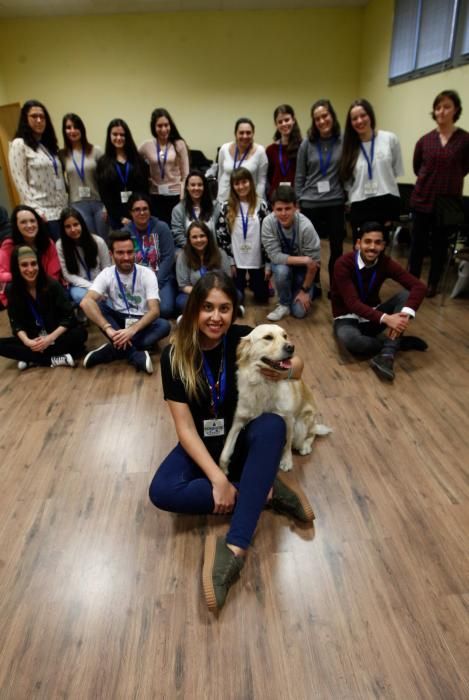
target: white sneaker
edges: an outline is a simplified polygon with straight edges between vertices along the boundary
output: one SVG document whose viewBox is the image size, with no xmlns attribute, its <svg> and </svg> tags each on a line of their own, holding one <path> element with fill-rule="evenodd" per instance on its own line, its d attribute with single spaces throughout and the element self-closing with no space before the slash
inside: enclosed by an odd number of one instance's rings
<svg viewBox="0 0 469 700">
<path fill-rule="evenodd" d="M 17 368 L 19 371 L 23 371 L 29 368 L 30 364 L 29 362 L 23 361 L 18 361 L 17 366 Z"/>
<path fill-rule="evenodd" d="M 290 314 L 290 309 L 287 305 L 278 304 L 276 308 L 271 312 L 267 315 L 267 319 L 271 321 L 278 321 L 282 319 Z"/>
<path fill-rule="evenodd" d="M 51 356 L 51 367 L 65 366 L 70 367 L 74 367 L 75 363 L 71 354 L 67 354 L 56 356 Z"/>
</svg>

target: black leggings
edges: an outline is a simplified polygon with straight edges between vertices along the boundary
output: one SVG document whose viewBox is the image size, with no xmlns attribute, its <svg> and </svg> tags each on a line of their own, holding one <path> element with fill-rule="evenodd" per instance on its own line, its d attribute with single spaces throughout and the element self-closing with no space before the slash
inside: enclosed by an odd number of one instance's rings
<svg viewBox="0 0 469 700">
<path fill-rule="evenodd" d="M 361 225 L 367 222 L 377 222 L 383 225 L 388 233 L 391 229 L 392 221 L 399 221 L 400 209 L 400 198 L 396 196 L 388 194 L 369 198 L 356 202 L 352 203 L 350 211 L 350 217 L 353 233 L 353 244 L 359 237 L 359 229 Z"/>
<path fill-rule="evenodd" d="M 338 205 L 312 208 L 305 207 L 301 207 L 301 211 L 312 223 L 320 237 L 329 239 L 330 249 L 330 255 L 328 265 L 330 284 L 332 284 L 333 270 L 335 262 L 343 253 L 343 241 L 345 237 L 345 221 L 344 214 L 345 208 L 343 204 Z"/>
</svg>

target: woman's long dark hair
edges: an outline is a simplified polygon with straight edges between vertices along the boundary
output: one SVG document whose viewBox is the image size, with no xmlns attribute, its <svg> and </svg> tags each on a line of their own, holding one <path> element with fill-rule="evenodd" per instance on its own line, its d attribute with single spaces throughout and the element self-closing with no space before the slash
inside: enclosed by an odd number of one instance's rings
<svg viewBox="0 0 469 700">
<path fill-rule="evenodd" d="M 116 150 L 110 139 L 111 131 L 114 127 L 120 127 L 124 130 L 125 138 L 124 150 L 127 160 L 134 171 L 135 177 L 144 178 L 148 176 L 146 165 L 144 160 L 138 151 L 130 130 L 126 122 L 120 118 L 116 118 L 110 122 L 107 129 L 104 155 L 98 160 L 97 173 L 98 179 L 105 181 L 113 180 L 115 176 Z"/>
<path fill-rule="evenodd" d="M 236 318 L 238 303 L 236 288 L 232 279 L 222 271 L 216 270 L 208 272 L 197 281 L 189 295 L 183 316 L 172 337 L 172 345 L 170 354 L 171 368 L 173 375 L 181 378 L 189 399 L 198 399 L 205 390 L 205 382 L 202 370 L 202 353 L 200 347 L 200 343 L 198 323 L 200 311 L 208 295 L 212 289 L 218 289 L 228 297 L 232 304 L 233 309 L 232 324 Z"/>
<path fill-rule="evenodd" d="M 191 269 L 196 270 L 200 269 L 200 258 L 196 250 L 194 250 L 190 241 L 190 234 L 193 229 L 198 228 L 204 233 L 207 238 L 207 245 L 204 252 L 204 265 L 208 270 L 215 269 L 220 269 L 221 265 L 221 253 L 215 241 L 213 234 L 205 223 L 197 220 L 192 222 L 188 227 L 186 234 L 186 241 L 183 252 Z"/>
<path fill-rule="evenodd" d="M 68 139 L 66 132 L 66 122 L 71 121 L 74 127 L 80 131 L 81 137 L 81 146 L 84 152 L 88 155 L 92 149 L 92 145 L 88 142 L 85 124 L 80 117 L 80 116 L 74 113 L 66 113 L 62 120 L 62 132 L 64 143 L 64 148 L 67 152 L 72 149 L 72 145 Z"/>
<path fill-rule="evenodd" d="M 361 98 L 354 101 L 351 105 L 348 111 L 344 132 L 342 154 L 339 170 L 339 177 L 342 183 L 349 181 L 353 176 L 354 170 L 359 154 L 361 142 L 359 136 L 352 126 L 351 119 L 351 112 L 354 107 L 362 107 L 369 117 L 371 128 L 374 132 L 376 123 L 375 114 L 372 105 L 365 99 Z"/>
<path fill-rule="evenodd" d="M 31 244 L 26 242 L 18 228 L 17 221 L 17 214 L 22 211 L 26 211 L 33 214 L 38 224 L 38 231 L 34 243 L 39 258 L 48 248 L 52 241 L 48 233 L 47 226 L 43 220 L 33 208 L 27 205 L 20 204 L 14 208 L 11 215 L 12 237 L 14 244 L 18 246 Z"/>
<path fill-rule="evenodd" d="M 54 128 L 52 124 L 50 116 L 45 106 L 37 100 L 32 99 L 24 103 L 21 109 L 19 121 L 15 137 L 23 139 L 26 145 L 36 151 L 41 142 L 52 155 L 57 155 L 58 151 L 58 143 Z M 36 139 L 28 122 L 28 113 L 34 107 L 38 107 L 42 109 L 44 113 L 46 126 L 44 132 L 41 137 L 40 142 Z"/>
<path fill-rule="evenodd" d="M 319 99 L 311 106 L 311 126 L 307 132 L 308 138 L 312 143 L 317 142 L 320 138 L 320 133 L 314 121 L 314 113 L 317 108 L 323 107 L 328 111 L 332 118 L 333 123 L 332 127 L 331 136 L 338 138 L 340 135 L 340 125 L 335 111 L 329 99 Z"/>
<path fill-rule="evenodd" d="M 184 200 L 183 198 L 185 213 L 188 218 L 192 218 L 192 213 L 193 205 L 191 197 L 188 191 L 188 185 L 190 177 L 199 177 L 203 183 L 203 191 L 200 203 L 200 208 L 199 221 L 207 221 L 211 218 L 214 208 L 213 202 L 211 198 L 207 180 L 204 174 L 200 170 L 193 169 L 189 173 L 186 179 L 184 189 Z"/>
<path fill-rule="evenodd" d="M 81 246 L 83 250 L 85 263 L 90 270 L 97 266 L 98 258 L 98 248 L 96 242 L 90 232 L 80 212 L 72 207 L 68 207 L 62 210 L 60 217 L 60 237 L 66 265 L 68 271 L 72 274 L 79 275 L 79 264 L 76 253 L 77 244 Z M 65 231 L 65 221 L 71 217 L 77 219 L 81 227 L 81 238 L 76 242 L 67 235 Z"/>
<path fill-rule="evenodd" d="M 163 117 L 167 119 L 170 125 L 170 130 L 168 139 L 173 145 L 176 140 L 184 140 L 180 134 L 170 114 L 166 109 L 162 108 L 155 108 L 151 114 L 150 125 L 151 132 L 155 139 L 157 138 L 156 131 L 156 123 L 159 118 Z"/>
<path fill-rule="evenodd" d="M 11 255 L 10 263 L 10 267 L 12 278 L 11 282 L 7 288 L 7 296 L 10 305 L 20 306 L 29 311 L 27 300 L 29 295 L 26 283 L 20 272 L 18 257 L 18 252 L 23 244 L 14 248 Z M 37 292 L 42 292 L 47 288 L 50 280 L 44 271 L 38 258 L 38 275 L 36 281 L 36 288 Z"/>
<path fill-rule="evenodd" d="M 301 132 L 297 122 L 294 110 L 289 104 L 281 104 L 275 110 L 273 116 L 275 123 L 279 114 L 289 114 L 295 121 L 289 136 L 287 147 L 287 154 L 289 158 L 296 159 L 297 153 L 302 140 Z M 281 139 L 281 132 L 277 129 L 274 134 L 273 139 L 277 141 Z"/>
</svg>

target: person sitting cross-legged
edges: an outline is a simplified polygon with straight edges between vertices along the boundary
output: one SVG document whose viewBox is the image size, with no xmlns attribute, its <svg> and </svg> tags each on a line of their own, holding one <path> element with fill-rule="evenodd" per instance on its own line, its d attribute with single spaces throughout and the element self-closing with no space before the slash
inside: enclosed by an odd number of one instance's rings
<svg viewBox="0 0 469 700">
<path fill-rule="evenodd" d="M 105 269 L 97 276 L 80 305 L 87 317 L 99 327 L 109 341 L 87 354 L 83 363 L 85 368 L 90 368 L 98 364 L 111 362 L 117 359 L 127 359 L 136 369 L 152 374 L 153 368 L 148 350 L 170 333 L 170 324 L 167 320 L 159 318 L 159 298 L 157 277 L 151 269 L 135 264 L 135 252 L 131 234 L 125 231 L 112 232 L 110 239 L 111 254 L 115 264 Z"/>
<path fill-rule="evenodd" d="M 367 222 L 361 226 L 355 250 L 340 257 L 335 264 L 331 292 L 331 299 L 334 322 L 334 332 L 339 341 L 353 354 L 372 356 L 370 364 L 378 376 L 389 381 L 394 379 L 394 359 L 398 350 L 427 350 L 427 344 L 420 338 L 404 335 L 410 324 L 426 293 L 426 285 L 405 270 L 396 262 L 384 254 L 385 246 L 384 226 L 376 222 Z M 379 293 L 382 285 L 386 279 L 392 279 L 405 288 L 384 302 L 381 302 Z"/>
<path fill-rule="evenodd" d="M 320 266 L 320 242 L 318 234 L 309 219 L 297 210 L 295 190 L 289 185 L 280 185 L 272 194 L 272 202 L 273 212 L 262 221 L 262 243 L 271 262 L 274 280 L 279 300 L 278 306 L 266 316 L 269 321 L 278 321 L 291 313 L 295 318 L 304 318 L 310 309 L 316 290 L 314 282 Z"/>
</svg>

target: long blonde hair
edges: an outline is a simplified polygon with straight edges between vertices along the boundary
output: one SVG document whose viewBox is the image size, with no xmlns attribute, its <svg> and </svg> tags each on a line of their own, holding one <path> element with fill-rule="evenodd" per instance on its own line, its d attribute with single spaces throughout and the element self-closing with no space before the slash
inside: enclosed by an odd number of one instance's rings
<svg viewBox="0 0 469 700">
<path fill-rule="evenodd" d="M 230 182 L 230 191 L 228 199 L 228 204 L 226 218 L 230 229 L 232 229 L 240 206 L 240 200 L 233 186 L 237 182 L 244 180 L 248 180 L 250 183 L 250 189 L 248 197 L 248 214 L 252 216 L 255 211 L 257 203 L 257 195 L 254 180 L 251 172 L 247 168 L 241 167 L 236 169 L 231 173 Z"/>
<path fill-rule="evenodd" d="M 189 296 L 181 321 L 171 338 L 170 363 L 173 377 L 179 376 L 190 400 L 198 400 L 205 389 L 205 382 L 202 370 L 203 360 L 200 345 L 198 321 L 201 308 L 211 290 L 218 289 L 224 293 L 231 300 L 233 307 L 232 323 L 236 317 L 238 304 L 236 288 L 232 279 L 222 271 L 210 271 L 200 278 L 194 286 Z"/>
</svg>

